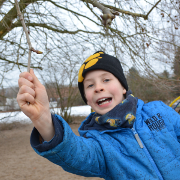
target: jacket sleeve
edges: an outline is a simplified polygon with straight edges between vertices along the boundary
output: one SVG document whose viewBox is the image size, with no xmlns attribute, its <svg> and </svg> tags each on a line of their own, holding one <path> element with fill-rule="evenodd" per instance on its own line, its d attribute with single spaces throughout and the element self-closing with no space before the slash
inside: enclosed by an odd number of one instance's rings
<svg viewBox="0 0 180 180">
<path fill-rule="evenodd" d="M 66 171 L 79 175 L 81 175 L 89 177 L 100 177 L 104 178 L 105 177 L 106 167 L 102 149 L 101 148 L 100 144 L 93 138 L 87 138 L 75 135 L 68 124 L 66 122 L 63 118 L 57 115 L 56 116 L 62 124 L 64 132 L 63 136 L 63 140 L 58 145 L 53 148 L 46 151 L 40 151 L 34 147 L 33 148 L 36 152 L 38 154 L 46 158 L 50 161 L 60 166 Z"/>
<path fill-rule="evenodd" d="M 169 123 L 172 123 L 174 131 L 176 135 L 178 141 L 180 144 L 180 115 L 172 108 L 168 106 L 163 103 L 162 102 L 163 108 L 164 106 L 166 113 L 166 117 L 167 115 L 169 120 L 170 118 L 171 122 Z"/>
<path fill-rule="evenodd" d="M 62 123 L 59 120 L 55 115 L 52 115 L 52 119 L 55 130 L 55 134 L 53 138 L 48 142 L 43 140 L 41 136 L 35 127 L 34 129 L 33 127 L 33 130 L 31 134 L 30 142 L 32 147 L 37 150 L 41 152 L 50 150 L 51 149 L 58 145 L 58 144 L 62 142 L 63 138 L 64 131 Z"/>
</svg>

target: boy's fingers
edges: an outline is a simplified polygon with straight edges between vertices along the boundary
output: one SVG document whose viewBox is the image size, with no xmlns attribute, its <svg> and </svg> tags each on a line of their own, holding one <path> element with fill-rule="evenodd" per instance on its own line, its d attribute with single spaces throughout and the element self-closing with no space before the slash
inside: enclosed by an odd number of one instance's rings
<svg viewBox="0 0 180 180">
<path fill-rule="evenodd" d="M 42 84 L 41 83 L 34 73 L 33 69 L 30 69 L 30 73 L 33 79 L 33 82 L 35 86 L 41 86 Z"/>
<path fill-rule="evenodd" d="M 35 92 L 33 88 L 32 90 L 32 88 L 25 85 L 22 85 L 19 90 L 19 94 L 22 94 L 27 93 L 34 97 L 35 97 Z"/>
<path fill-rule="evenodd" d="M 42 85 L 34 73 L 33 69 L 30 69 L 30 72 L 24 72 L 19 75 L 19 77 L 20 77 L 18 82 L 20 87 L 22 87 L 20 86 L 24 84 L 22 83 L 24 83 L 29 86 L 31 87 L 29 83 L 28 85 L 27 82 L 28 81 L 31 82 L 37 87 L 42 86 Z M 28 80 L 26 81 L 24 81 L 22 80 L 24 79 Z"/>
<path fill-rule="evenodd" d="M 20 77 L 18 81 L 19 87 L 21 88 L 23 86 L 27 86 L 33 89 L 34 89 L 34 84 L 28 80 L 23 77 Z"/>
<path fill-rule="evenodd" d="M 33 81 L 33 79 L 32 75 L 28 72 L 22 72 L 21 74 L 20 72 L 19 78 L 24 78 L 30 81 Z"/>
<path fill-rule="evenodd" d="M 34 102 L 34 97 L 31 95 L 27 93 L 23 93 L 25 94 L 18 94 L 17 99 L 17 101 L 21 109 L 24 105 L 28 105 L 27 102 L 31 103 L 29 104 L 34 104 L 35 100 Z"/>
</svg>

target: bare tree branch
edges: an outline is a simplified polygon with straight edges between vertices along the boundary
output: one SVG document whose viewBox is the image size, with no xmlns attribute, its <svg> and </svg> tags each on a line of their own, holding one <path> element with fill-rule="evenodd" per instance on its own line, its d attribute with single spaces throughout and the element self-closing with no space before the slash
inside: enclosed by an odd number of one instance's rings
<svg viewBox="0 0 180 180">
<path fill-rule="evenodd" d="M 99 25 L 97 22 L 92 19 L 91 19 L 88 17 L 77 12 L 72 10 L 59 5 L 53 1 L 51 0 L 47 0 L 50 2 L 54 5 L 59 8 L 67 11 L 72 13 L 73 14 L 77 15 L 78 16 L 83 17 L 89 20 L 98 25 Z"/>
<path fill-rule="evenodd" d="M 119 15 L 119 12 L 124 14 L 133 16 L 137 17 L 141 17 L 145 19 L 143 20 L 147 20 L 149 15 L 152 11 L 159 3 L 161 0 L 158 1 L 145 16 L 145 14 L 137 13 L 135 13 L 125 10 L 117 8 L 113 6 L 108 5 L 103 3 L 99 3 L 98 0 L 81 0 L 81 1 L 92 4 L 95 7 L 99 8 L 103 13 L 103 15 L 101 17 L 103 21 L 103 24 L 106 25 L 110 25 L 112 21 L 115 17 L 115 15 Z"/>
<path fill-rule="evenodd" d="M 15 5 L 4 17 L 0 22 L 0 38 L 1 40 L 3 36 L 4 38 L 4 33 L 6 33 L 10 30 L 11 30 L 12 21 L 16 18 L 17 18 L 17 11 Z M 26 8 L 29 4 L 38 1 L 36 0 L 20 0 L 19 5 L 20 3 L 20 11 L 21 11 Z"/>
<path fill-rule="evenodd" d="M 141 17 L 145 19 L 146 21 L 147 19 L 147 15 L 146 15 L 139 13 L 135 13 L 125 10 L 117 8 L 113 6 L 107 5 L 102 3 L 102 5 L 103 5 L 108 8 L 113 9 L 115 11 L 117 11 L 123 14 L 124 14 L 136 17 Z"/>
<path fill-rule="evenodd" d="M 18 1 L 16 0 L 15 1 L 16 7 L 18 15 L 23 27 L 24 33 L 25 31 L 27 41 L 29 48 L 28 63 L 27 72 L 31 71 L 30 70 L 31 58 L 31 52 L 33 48 L 31 44 L 31 43 L 28 32 L 27 28 L 25 24 L 24 19 L 22 15 L 20 10 Z"/>
<path fill-rule="evenodd" d="M 151 10 L 147 13 L 146 18 L 147 20 L 149 15 L 155 7 L 162 1 L 160 0 L 150 9 Z"/>
<path fill-rule="evenodd" d="M 28 64 L 27 70 L 28 72 L 30 71 L 31 57 L 31 51 L 36 52 L 38 54 L 42 54 L 42 52 L 34 49 L 31 44 L 30 38 L 29 37 L 29 33 L 27 29 L 26 25 L 24 21 L 24 19 L 20 10 L 19 4 L 17 0 L 15 0 L 16 7 L 19 18 L 23 27 L 23 29 L 26 35 L 27 42 L 29 47 Z"/>
<path fill-rule="evenodd" d="M 26 23 L 27 26 L 36 27 L 40 27 L 45 28 L 54 32 L 56 32 L 64 34 L 76 34 L 81 32 L 86 33 L 93 34 L 97 34 L 106 35 L 103 33 L 98 31 L 98 32 L 81 30 L 80 29 L 73 31 L 66 30 L 62 30 L 57 27 L 57 28 L 50 26 L 44 23 L 35 23 L 31 22 L 33 23 Z M 21 27 L 21 23 L 19 21 L 13 24 L 12 23 L 12 27 L 11 25 L 12 29 L 16 27 Z"/>
<path fill-rule="evenodd" d="M 1 60 L 10 64 L 14 64 L 20 66 L 18 65 L 25 67 L 27 67 L 27 65 L 22 63 L 17 62 L 9 60 L 0 56 L 0 60 Z M 38 66 L 31 66 L 32 68 L 37 69 L 43 70 L 42 69 L 42 67 Z"/>
<path fill-rule="evenodd" d="M 115 15 L 119 15 L 120 14 L 116 11 L 112 11 L 114 10 L 108 8 L 101 3 L 100 3 L 96 0 L 81 0 L 81 1 L 92 4 L 93 6 L 98 8 L 102 11 L 103 15 L 101 15 L 102 20 L 102 24 L 105 26 L 107 26 L 111 25 L 112 20 L 115 18 Z"/>
</svg>

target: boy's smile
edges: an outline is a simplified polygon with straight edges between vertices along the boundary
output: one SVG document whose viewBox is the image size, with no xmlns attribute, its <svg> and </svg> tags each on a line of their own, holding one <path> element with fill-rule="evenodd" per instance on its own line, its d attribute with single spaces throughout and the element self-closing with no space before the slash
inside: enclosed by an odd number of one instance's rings
<svg viewBox="0 0 180 180">
<path fill-rule="evenodd" d="M 84 80 L 84 88 L 85 96 L 87 100 L 87 104 L 90 105 L 95 112 L 100 114 L 102 115 L 106 113 L 112 109 L 117 105 L 124 100 L 124 96 L 123 96 L 126 92 L 126 90 L 121 84 L 117 78 L 111 73 L 107 71 L 101 70 L 95 70 L 87 73 Z"/>
</svg>

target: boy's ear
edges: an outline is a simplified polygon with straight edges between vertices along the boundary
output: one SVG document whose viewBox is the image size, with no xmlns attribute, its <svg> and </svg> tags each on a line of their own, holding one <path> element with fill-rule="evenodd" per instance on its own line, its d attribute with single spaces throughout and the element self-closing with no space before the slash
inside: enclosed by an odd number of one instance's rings
<svg viewBox="0 0 180 180">
<path fill-rule="evenodd" d="M 125 93 L 127 92 L 125 88 L 123 88 L 123 94 L 127 94 Z"/>
</svg>

